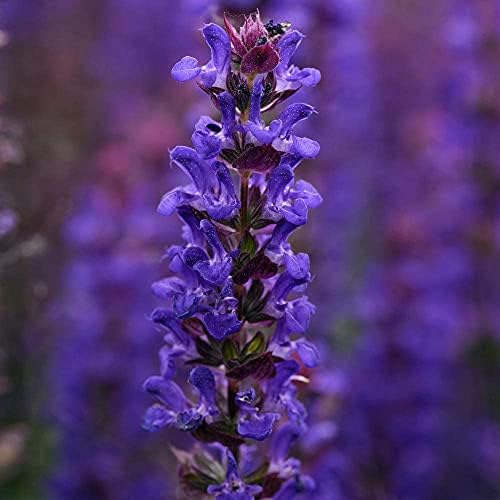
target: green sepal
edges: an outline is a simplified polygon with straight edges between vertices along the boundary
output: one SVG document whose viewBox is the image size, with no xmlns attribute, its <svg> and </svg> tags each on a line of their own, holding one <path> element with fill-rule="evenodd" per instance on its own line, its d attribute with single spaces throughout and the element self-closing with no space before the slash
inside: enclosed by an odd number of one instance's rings
<svg viewBox="0 0 500 500">
<path fill-rule="evenodd" d="M 237 359 L 239 356 L 239 351 L 237 346 L 233 340 L 228 338 L 223 341 L 222 347 L 222 354 L 225 365 L 229 361 Z"/>
<path fill-rule="evenodd" d="M 241 359 L 247 359 L 250 357 L 255 356 L 261 354 L 265 350 L 266 346 L 266 341 L 263 333 L 259 331 L 253 337 L 244 347 L 241 354 Z"/>
</svg>

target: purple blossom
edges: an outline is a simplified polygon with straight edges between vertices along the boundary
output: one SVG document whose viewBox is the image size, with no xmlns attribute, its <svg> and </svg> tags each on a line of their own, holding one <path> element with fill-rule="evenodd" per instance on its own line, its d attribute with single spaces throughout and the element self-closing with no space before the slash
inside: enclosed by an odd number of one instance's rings
<svg viewBox="0 0 500 500">
<path fill-rule="evenodd" d="M 183 57 L 180 61 L 175 64 L 171 72 L 173 78 L 179 82 L 183 82 L 191 80 L 200 76 L 200 81 L 204 86 L 209 87 L 213 85 L 217 79 L 225 76 L 229 68 L 231 49 L 229 38 L 226 32 L 220 27 L 213 22 L 204 26 L 202 30 L 203 36 L 211 51 L 211 58 L 205 65 L 200 67 L 196 58 L 188 56 Z"/>
<path fill-rule="evenodd" d="M 143 384 L 144 389 L 159 400 L 160 404 L 155 404 L 148 409 L 144 418 L 143 427 L 150 431 L 157 431 L 166 426 L 175 425 L 179 430 L 190 431 L 198 427 L 206 416 L 219 413 L 215 403 L 215 377 L 207 367 L 196 367 L 190 373 L 188 382 L 199 391 L 199 401 L 197 405 L 192 404 L 186 397 L 180 387 L 174 382 L 163 376 L 151 376 Z"/>
<path fill-rule="evenodd" d="M 314 307 L 303 294 L 312 278 L 308 254 L 294 253 L 287 239 L 290 233 L 307 222 L 308 209 L 317 207 L 323 199 L 310 183 L 295 179 L 295 170 L 302 161 L 317 156 L 320 147 L 316 141 L 294 134 L 296 124 L 318 113 L 308 103 L 289 104 L 269 125 L 264 114 L 303 86 L 312 86 L 320 80 L 318 70 L 298 70 L 289 63 L 300 41 L 288 23 L 262 22 L 258 11 L 245 18 L 243 26 L 237 31 L 225 16 L 225 30 L 214 24 L 204 26 L 202 33 L 211 50 L 211 60 L 202 67 L 195 58 L 185 57 L 173 67 L 172 75 L 178 82 L 196 79 L 221 114 L 218 120 L 203 115 L 196 123 L 192 138 L 193 148 L 179 145 L 170 151 L 171 163 L 186 173 L 190 182 L 165 194 L 157 210 L 163 215 L 177 214 L 183 223 L 184 244 L 171 246 L 165 254 L 172 275 L 156 281 L 151 288 L 163 304 L 150 317 L 164 336 L 165 344 L 160 351 L 160 374 L 147 378 L 143 388 L 158 400 L 144 416 L 144 428 L 153 431 L 169 426 L 191 433 L 196 440 L 209 444 L 219 457 L 200 469 L 200 457 L 193 468 L 198 451 L 181 455 L 180 481 L 186 492 L 209 493 L 219 499 L 252 499 L 258 494 L 280 498 L 313 488 L 313 480 L 300 472 L 300 461 L 287 457 L 289 446 L 269 466 L 249 459 L 252 442 L 268 444 L 275 434 L 293 425 L 294 433 L 303 434 L 307 429 L 307 411 L 299 396 L 298 385 L 308 381 L 300 372 L 318 365 L 319 352 L 310 340 L 304 338 Z M 184 366 L 193 366 L 187 379 L 197 400 L 187 396 L 180 378 Z M 285 466 L 276 477 L 273 467 Z M 223 479 L 219 473 L 222 466 L 226 471 Z"/>
<path fill-rule="evenodd" d="M 235 398 L 237 404 L 240 409 L 240 414 L 237 429 L 240 436 L 253 439 L 259 441 L 263 441 L 271 434 L 274 422 L 280 417 L 280 413 L 264 412 L 259 412 L 259 409 L 255 406 L 256 400 L 256 391 L 251 387 L 249 390 L 237 393 Z"/>
<path fill-rule="evenodd" d="M 262 491 L 262 487 L 257 485 L 250 485 L 245 483 L 240 477 L 237 463 L 231 451 L 226 450 L 226 472 L 225 481 L 218 485 L 212 485 L 208 487 L 207 492 L 212 495 L 215 495 L 216 500 L 251 500 Z"/>
</svg>

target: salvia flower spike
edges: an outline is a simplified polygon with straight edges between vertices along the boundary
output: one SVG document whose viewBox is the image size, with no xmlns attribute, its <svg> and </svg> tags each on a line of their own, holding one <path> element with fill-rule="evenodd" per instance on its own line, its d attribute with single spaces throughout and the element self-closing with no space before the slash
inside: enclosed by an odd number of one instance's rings
<svg viewBox="0 0 500 500">
<path fill-rule="evenodd" d="M 308 254 L 294 252 L 288 240 L 292 232 L 307 222 L 308 210 L 321 204 L 321 196 L 309 182 L 295 179 L 295 171 L 302 160 L 315 157 L 321 148 L 315 140 L 295 134 L 295 124 L 317 114 L 313 106 L 298 102 L 282 108 L 270 122 L 264 114 L 304 87 L 317 85 L 321 76 L 317 69 L 295 67 L 290 61 L 304 37 L 287 23 L 262 22 L 258 11 L 245 18 L 239 29 L 225 15 L 224 27 L 211 23 L 201 29 L 212 56 L 204 65 L 188 55 L 173 66 L 172 77 L 181 82 L 195 79 L 217 108 L 220 120 L 201 115 L 192 136 L 192 147 L 178 146 L 170 151 L 171 164 L 184 171 L 190 182 L 165 193 L 157 209 L 161 215 L 177 214 L 183 223 L 183 244 L 171 246 L 165 254 L 172 275 L 153 283 L 152 291 L 165 305 L 152 312 L 151 319 L 165 337 L 159 355 L 159 373 L 146 379 L 143 388 L 157 400 L 145 413 L 143 428 L 153 432 L 169 426 L 191 434 L 199 443 L 190 453 L 175 451 L 179 464 L 180 483 L 186 494 L 218 499 L 289 498 L 296 492 L 313 490 L 315 482 L 301 471 L 301 462 L 288 456 L 292 443 L 307 431 L 307 410 L 298 397 L 307 380 L 302 372 L 317 365 L 320 353 L 305 337 L 314 307 L 303 293 L 312 278 Z"/>
</svg>

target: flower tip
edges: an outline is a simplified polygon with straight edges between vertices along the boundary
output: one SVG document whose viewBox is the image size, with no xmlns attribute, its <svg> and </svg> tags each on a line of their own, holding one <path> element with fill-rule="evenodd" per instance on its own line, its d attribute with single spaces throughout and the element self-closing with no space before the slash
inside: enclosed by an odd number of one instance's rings
<svg viewBox="0 0 500 500">
<path fill-rule="evenodd" d="M 205 23 L 204 22 L 203 27 L 202 27 L 198 29 L 199 31 L 203 32 L 209 27 L 215 24 L 216 23 Z"/>
<path fill-rule="evenodd" d="M 172 67 L 171 71 L 171 75 L 173 79 L 181 83 L 187 81 L 191 80 L 195 78 L 199 75 L 201 71 L 201 67 L 198 66 L 198 61 L 196 58 L 189 56 L 185 56 L 180 60 Z"/>
</svg>

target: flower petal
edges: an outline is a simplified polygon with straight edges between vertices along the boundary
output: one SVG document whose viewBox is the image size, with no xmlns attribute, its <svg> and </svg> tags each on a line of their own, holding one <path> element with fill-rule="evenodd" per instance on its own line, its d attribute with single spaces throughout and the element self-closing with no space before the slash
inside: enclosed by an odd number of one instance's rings
<svg viewBox="0 0 500 500">
<path fill-rule="evenodd" d="M 293 172 L 289 165 L 285 164 L 280 164 L 275 168 L 271 171 L 268 182 L 267 189 L 267 201 L 271 204 L 275 204 L 279 198 L 283 195 L 283 192 L 287 185 L 292 181 L 294 177 Z"/>
<path fill-rule="evenodd" d="M 291 59 L 297 49 L 304 38 L 303 34 L 296 30 L 292 30 L 287 33 L 278 41 L 277 45 L 277 49 L 279 53 L 280 58 L 280 62 L 276 72 L 280 73 L 284 73 L 288 67 Z"/>
<path fill-rule="evenodd" d="M 305 333 L 308 329 L 311 316 L 315 313 L 316 309 L 314 305 L 309 302 L 306 297 L 302 297 L 288 304 L 285 314 L 285 319 L 288 330 L 292 333 Z"/>
<path fill-rule="evenodd" d="M 197 196 L 182 189 L 175 189 L 163 195 L 163 196 L 156 210 L 162 215 L 168 216 L 174 213 L 178 206 L 189 203 L 194 200 Z"/>
<path fill-rule="evenodd" d="M 320 151 L 320 147 L 319 143 L 311 139 L 303 137 L 293 136 L 292 139 L 292 146 L 290 150 L 291 153 L 295 153 L 305 158 L 314 158 L 318 155 Z"/>
<path fill-rule="evenodd" d="M 288 106 L 281 114 L 279 118 L 282 122 L 282 126 L 281 135 L 282 137 L 286 136 L 297 123 L 307 118 L 313 114 L 317 113 L 314 107 L 308 104 L 302 103 L 295 103 Z"/>
<path fill-rule="evenodd" d="M 178 413 L 176 420 L 176 426 L 179 430 L 186 431 L 191 431 L 197 428 L 201 424 L 204 419 L 204 417 L 197 409 L 193 408 L 189 408 L 185 410 Z"/>
<path fill-rule="evenodd" d="M 303 180 L 299 180 L 294 186 L 290 193 L 290 199 L 296 199 L 300 198 L 304 200 L 308 208 L 315 208 L 319 206 L 323 201 L 322 197 L 318 192 L 313 185 L 308 182 Z"/>
<path fill-rule="evenodd" d="M 211 159 L 216 157 L 219 153 L 221 149 L 221 140 L 212 133 L 200 131 L 196 130 L 191 137 L 194 148 L 201 158 L 206 159 Z"/>
<path fill-rule="evenodd" d="M 209 195 L 204 196 L 205 207 L 208 214 L 212 219 L 218 220 L 222 220 L 230 218 L 234 213 L 234 212 L 240 208 L 240 203 L 236 200 L 231 201 L 227 203 L 213 197 Z"/>
<path fill-rule="evenodd" d="M 171 74 L 174 79 L 179 82 L 183 82 L 191 80 L 197 77 L 200 73 L 201 69 L 198 65 L 198 61 L 195 57 L 185 56 L 172 67 Z"/>
<path fill-rule="evenodd" d="M 262 126 L 251 121 L 248 122 L 246 126 L 253 136 L 260 142 L 266 145 L 271 144 L 278 136 L 282 128 L 282 124 L 280 120 L 273 120 L 267 128 L 262 127 Z"/>
<path fill-rule="evenodd" d="M 204 26 L 202 30 L 205 39 L 211 50 L 213 64 L 219 74 L 225 73 L 229 66 L 231 51 L 231 45 L 228 34 L 226 32 L 223 28 L 214 23 L 211 23 Z"/>
<path fill-rule="evenodd" d="M 268 396 L 273 399 L 277 399 L 284 386 L 289 380 L 291 376 L 296 374 L 299 370 L 299 365 L 296 361 L 292 360 L 287 360 L 277 363 L 276 364 L 276 373 L 275 377 L 271 379 L 268 383 Z"/>
<path fill-rule="evenodd" d="M 200 223 L 200 228 L 203 232 L 207 241 L 211 246 L 218 257 L 221 258 L 227 254 L 220 240 L 219 236 L 215 227 L 211 222 L 204 218 Z"/>
<path fill-rule="evenodd" d="M 299 355 L 304 365 L 309 368 L 317 367 L 319 360 L 319 354 L 317 349 L 312 343 L 305 341 L 301 341 L 296 343 L 296 348 Z"/>
<path fill-rule="evenodd" d="M 220 94 L 217 99 L 220 109 L 222 115 L 221 120 L 223 128 L 224 133 L 227 137 L 231 136 L 234 130 L 236 123 L 236 113 L 235 102 L 234 97 L 227 91 Z"/>
<path fill-rule="evenodd" d="M 274 423 L 279 417 L 279 414 L 275 413 L 263 413 L 261 414 L 251 413 L 241 416 L 238 422 L 237 429 L 239 435 L 246 438 L 250 438 L 259 441 L 263 441 L 271 434 Z"/>
<path fill-rule="evenodd" d="M 148 408 L 143 418 L 142 427 L 146 430 L 152 432 L 158 431 L 164 427 L 171 424 L 175 421 L 175 417 L 173 413 L 168 411 L 163 405 L 155 404 Z"/>
<path fill-rule="evenodd" d="M 274 433 L 270 443 L 270 457 L 273 462 L 278 463 L 285 460 L 292 445 L 301 435 L 300 429 L 295 425 L 289 422 L 282 426 Z"/>
<path fill-rule="evenodd" d="M 161 348 L 159 352 L 160 368 L 160 372 L 163 378 L 168 379 L 173 377 L 175 373 L 175 359 L 185 353 L 185 349 L 178 346 L 171 347 L 166 345 Z"/>
<path fill-rule="evenodd" d="M 167 407 L 175 412 L 179 412 L 186 408 L 187 402 L 184 394 L 181 388 L 175 383 L 160 376 L 151 376 L 146 379 L 143 385 L 144 390 L 157 398 L 167 406 Z"/>
<path fill-rule="evenodd" d="M 193 269 L 198 272 L 203 279 L 204 280 L 209 283 L 216 286 L 222 286 L 229 276 L 232 268 L 232 258 L 228 255 L 220 262 L 201 261 L 194 265 Z"/>
<path fill-rule="evenodd" d="M 241 322 L 239 321 L 234 313 L 224 314 L 219 314 L 214 312 L 210 312 L 204 315 L 204 320 L 210 335 L 219 340 L 223 339 L 228 336 L 239 331 L 241 327 Z"/>
<path fill-rule="evenodd" d="M 267 251 L 271 253 L 280 254 L 283 250 L 283 245 L 288 237 L 298 226 L 293 224 L 289 222 L 285 219 L 281 219 L 276 225 L 273 231 L 271 239 L 267 247 Z"/>
<path fill-rule="evenodd" d="M 237 463 L 234 456 L 232 452 L 227 448 L 226 451 L 226 458 L 227 462 L 226 469 L 226 479 L 230 480 L 231 479 L 235 478 L 239 478 L 238 468 Z"/>
<path fill-rule="evenodd" d="M 215 378 L 211 370 L 206 367 L 196 367 L 189 373 L 188 382 L 198 389 L 200 396 L 204 399 L 208 406 L 208 407 L 216 410 L 216 385 Z"/>
<path fill-rule="evenodd" d="M 200 82 L 203 87 L 208 88 L 212 87 L 215 83 L 217 79 L 217 70 L 214 65 L 212 61 L 201 68 L 200 78 Z"/>
<path fill-rule="evenodd" d="M 295 279 L 303 279 L 308 275 L 310 267 L 310 261 L 309 256 L 305 253 L 299 253 L 294 255 L 286 254 L 284 256 L 284 263 L 287 273 Z"/>
<path fill-rule="evenodd" d="M 183 281 L 179 277 L 171 276 L 154 282 L 151 287 L 154 294 L 159 298 L 165 299 L 174 297 L 177 294 L 185 292 L 185 286 Z"/>
<path fill-rule="evenodd" d="M 153 311 L 151 315 L 151 320 L 156 323 L 166 328 L 170 332 L 172 333 L 175 339 L 185 346 L 190 346 L 191 340 L 184 330 L 182 329 L 180 321 L 172 311 L 165 309 L 158 308 Z"/>
<path fill-rule="evenodd" d="M 261 119 L 261 101 L 263 93 L 263 76 L 258 76 L 254 81 L 252 86 L 251 95 L 250 105 L 249 116 L 250 121 L 260 125 Z"/>
<path fill-rule="evenodd" d="M 318 69 L 314 68 L 307 68 L 299 69 L 294 67 L 293 70 L 285 76 L 286 81 L 298 83 L 307 87 L 314 87 L 320 82 L 321 78 L 321 73 Z"/>
<path fill-rule="evenodd" d="M 193 268 L 195 264 L 201 261 L 208 261 L 209 258 L 206 252 L 201 248 L 197 246 L 189 246 L 182 252 L 182 260 L 188 267 Z"/>
<path fill-rule="evenodd" d="M 287 500 L 295 498 L 297 494 L 307 494 L 307 492 L 313 492 L 316 486 L 314 480 L 310 476 L 304 475 L 299 475 L 301 476 L 291 478 L 285 481 L 277 493 L 273 496 L 273 500 Z"/>
<path fill-rule="evenodd" d="M 292 205 L 285 205 L 280 208 L 280 212 L 287 221 L 295 226 L 299 226 L 304 225 L 307 221 L 307 217 L 308 211 L 307 206 L 304 200 L 300 198 L 294 200 Z"/>
<path fill-rule="evenodd" d="M 216 181 L 215 174 L 210 166 L 206 161 L 202 159 L 194 149 L 184 146 L 176 146 L 170 153 L 171 161 L 187 174 L 192 180 L 197 189 L 202 193 L 211 187 L 216 185 Z"/>
</svg>

